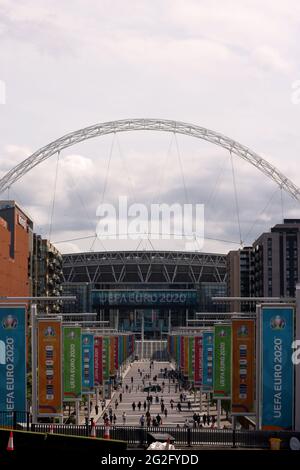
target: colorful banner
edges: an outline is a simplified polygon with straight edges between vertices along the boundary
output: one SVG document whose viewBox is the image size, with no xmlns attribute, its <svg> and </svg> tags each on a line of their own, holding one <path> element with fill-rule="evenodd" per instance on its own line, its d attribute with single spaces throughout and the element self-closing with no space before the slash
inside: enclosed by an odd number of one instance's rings
<svg viewBox="0 0 300 470">
<path fill-rule="evenodd" d="M 246 414 L 253 414 L 255 410 L 254 395 L 255 381 L 254 377 L 255 357 L 254 353 L 255 343 L 255 324 L 254 320 L 233 320 L 232 323 L 232 414 L 239 414 L 244 416 Z"/>
<path fill-rule="evenodd" d="M 182 373 L 184 370 L 184 337 L 182 336 L 179 337 L 180 345 L 180 369 Z"/>
<path fill-rule="evenodd" d="M 110 375 L 110 341 L 109 337 L 104 337 L 103 340 L 103 368 L 104 378 L 105 380 L 109 379 Z"/>
<path fill-rule="evenodd" d="M 81 371 L 82 363 L 81 329 L 80 327 L 79 327 L 63 327 L 63 372 L 64 382 L 63 380 L 64 388 L 64 400 L 68 401 L 81 398 L 82 375 Z"/>
<path fill-rule="evenodd" d="M 194 381 L 195 362 L 194 355 L 194 339 L 193 337 L 189 337 L 188 340 L 189 347 L 188 354 L 188 374 L 189 380 Z"/>
<path fill-rule="evenodd" d="M 62 369 L 61 358 L 62 354 L 61 347 L 61 320 L 39 320 L 37 329 L 38 331 L 38 414 L 45 416 L 59 415 L 62 414 Z"/>
<path fill-rule="evenodd" d="M 231 399 L 231 325 L 216 325 L 214 329 L 214 398 L 227 399 Z"/>
<path fill-rule="evenodd" d="M 262 429 L 288 430 L 293 428 L 294 400 L 294 367 L 291 358 L 291 345 L 294 339 L 294 309 L 291 307 L 262 307 L 261 312 L 261 376 L 262 380 L 261 389 L 261 423 Z"/>
<path fill-rule="evenodd" d="M 94 386 L 94 335 L 90 333 L 86 333 L 82 335 L 82 391 L 86 393 L 87 392 L 91 392 Z"/>
<path fill-rule="evenodd" d="M 195 386 L 201 387 L 202 383 L 203 368 L 202 361 L 202 351 L 203 347 L 202 340 L 203 342 L 202 334 L 200 337 L 200 335 L 195 337 L 194 344 L 194 380 Z"/>
<path fill-rule="evenodd" d="M 189 339 L 188 337 L 184 337 L 184 375 L 187 376 L 188 376 L 188 369 L 189 351 Z"/>
<path fill-rule="evenodd" d="M 213 372 L 214 350 L 214 331 L 204 331 L 203 334 L 203 376 L 202 385 L 204 391 L 213 391 Z"/>
<path fill-rule="evenodd" d="M 26 330 L 25 325 L 26 311 L 25 307 L 0 307 L 0 411 L 26 411 Z"/>
<path fill-rule="evenodd" d="M 96 386 L 102 385 L 103 377 L 103 338 L 101 337 L 96 336 L 94 339 L 94 381 Z"/>
</svg>

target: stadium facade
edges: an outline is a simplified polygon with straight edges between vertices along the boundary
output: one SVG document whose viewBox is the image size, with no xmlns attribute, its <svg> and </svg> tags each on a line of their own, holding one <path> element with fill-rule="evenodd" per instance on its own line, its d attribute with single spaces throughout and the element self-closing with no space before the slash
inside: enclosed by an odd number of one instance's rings
<svg viewBox="0 0 300 470">
<path fill-rule="evenodd" d="M 96 313 L 99 321 L 107 321 L 112 328 L 139 333 L 143 328 L 146 338 L 157 339 L 162 338 L 171 328 L 188 325 L 188 321 L 196 318 L 195 313 L 201 311 L 219 311 L 223 309 L 222 305 L 214 304 L 210 298 L 215 295 L 226 295 L 226 255 L 194 252 L 162 251 L 109 251 L 68 254 L 63 254 L 63 295 L 76 295 L 77 301 L 64 304 L 64 313 L 83 312 Z"/>
</svg>

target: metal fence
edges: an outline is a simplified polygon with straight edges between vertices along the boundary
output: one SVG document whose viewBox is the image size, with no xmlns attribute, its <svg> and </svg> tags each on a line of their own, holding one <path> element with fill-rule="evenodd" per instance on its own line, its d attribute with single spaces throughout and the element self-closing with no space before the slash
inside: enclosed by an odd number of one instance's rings
<svg viewBox="0 0 300 470">
<path fill-rule="evenodd" d="M 210 428 L 201 428 L 167 427 L 163 426 L 157 427 L 112 426 L 110 429 L 110 435 L 111 439 L 123 440 L 127 442 L 129 446 L 141 447 L 149 444 L 150 434 L 158 433 L 171 435 L 174 439 L 175 445 L 186 446 L 206 446 L 256 448 L 269 448 L 269 441 L 271 437 L 276 437 L 281 439 L 281 448 L 288 448 L 291 437 L 295 436 L 300 440 L 300 433 L 291 431 L 269 431 L 218 429 Z M 31 423 L 31 416 L 29 412 L 10 412 L 0 411 L 0 427 L 15 429 L 23 429 L 29 431 L 45 433 L 53 432 L 59 434 L 81 436 L 89 436 L 91 433 L 91 425 L 84 425 L 37 423 L 35 424 Z M 96 425 L 96 437 L 104 437 L 104 425 Z"/>
<path fill-rule="evenodd" d="M 272 437 L 277 437 L 281 439 L 283 448 L 288 448 L 291 437 L 296 436 L 300 440 L 300 433 L 289 431 L 257 431 L 221 429 L 221 430 L 210 428 L 198 429 L 196 428 L 158 427 L 111 426 L 110 429 L 110 435 L 111 439 L 117 439 L 126 441 L 129 446 L 145 446 L 149 441 L 149 433 L 170 434 L 174 439 L 175 445 L 188 446 L 209 446 L 228 447 L 259 448 L 269 448 L 270 444 L 268 440 Z M 91 430 L 90 426 L 80 425 L 54 425 L 51 430 L 55 433 L 82 436 L 90 435 Z M 32 425 L 32 430 L 45 433 L 49 432 L 51 425 L 40 423 Z M 104 437 L 104 426 L 96 425 L 96 437 Z"/>
</svg>

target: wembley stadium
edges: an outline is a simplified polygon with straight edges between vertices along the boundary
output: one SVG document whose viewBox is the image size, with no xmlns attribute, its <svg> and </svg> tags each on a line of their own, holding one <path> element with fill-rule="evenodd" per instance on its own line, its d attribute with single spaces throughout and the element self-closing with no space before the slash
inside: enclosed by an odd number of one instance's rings
<svg viewBox="0 0 300 470">
<path fill-rule="evenodd" d="M 214 312 L 222 310 L 224 306 L 212 303 L 211 297 L 226 294 L 226 256 L 222 254 L 191 252 L 165 251 L 107 251 L 67 254 L 63 254 L 63 274 L 64 278 L 63 289 L 64 295 L 76 295 L 76 302 L 64 303 L 64 313 L 94 313 L 99 321 L 109 322 L 109 326 L 124 331 L 133 331 L 140 334 L 143 323 L 143 330 L 146 338 L 161 338 L 172 328 L 187 325 L 187 319 L 192 320 L 196 318 L 196 312 Z"/>
</svg>

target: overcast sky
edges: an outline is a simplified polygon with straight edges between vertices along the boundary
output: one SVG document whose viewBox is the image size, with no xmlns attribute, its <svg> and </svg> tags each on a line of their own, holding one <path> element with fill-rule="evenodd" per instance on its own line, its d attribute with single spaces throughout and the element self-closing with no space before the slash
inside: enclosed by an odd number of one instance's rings
<svg viewBox="0 0 300 470">
<path fill-rule="evenodd" d="M 254 0 L 106 0 L 31 0 L 0 0 L 0 176 L 4 175 L 7 171 L 39 148 L 71 131 L 97 123 L 127 118 L 147 117 L 173 119 L 193 123 L 220 132 L 246 145 L 276 166 L 300 187 L 299 156 L 300 152 L 300 1 Z M 237 247 L 240 239 L 233 185 L 230 157 L 227 151 L 197 139 L 150 132 L 132 132 L 98 138 L 67 149 L 60 156 L 51 231 L 49 227 L 55 182 L 56 156 L 31 171 L 11 188 L 9 197 L 17 200 L 34 219 L 36 231 L 56 242 L 94 235 L 97 223 L 96 210 L 101 202 L 116 202 L 118 195 L 127 195 L 130 203 L 180 203 L 189 202 L 205 204 L 205 242 L 202 251 L 226 252 Z M 276 189 L 276 185 L 247 163 L 233 156 L 242 240 L 247 244 L 284 217 L 300 217 L 299 204 Z M 64 252 L 107 248 L 137 248 L 138 242 L 95 242 L 90 238 L 56 245 Z M 184 242 L 155 241 L 150 244 L 142 241 L 140 248 L 184 249 Z M 107 169 L 110 154 L 112 159 L 108 173 Z M 228 240 L 236 243 L 227 243 L 216 240 Z M 7 192 L 0 197 L 7 199 Z"/>
</svg>

